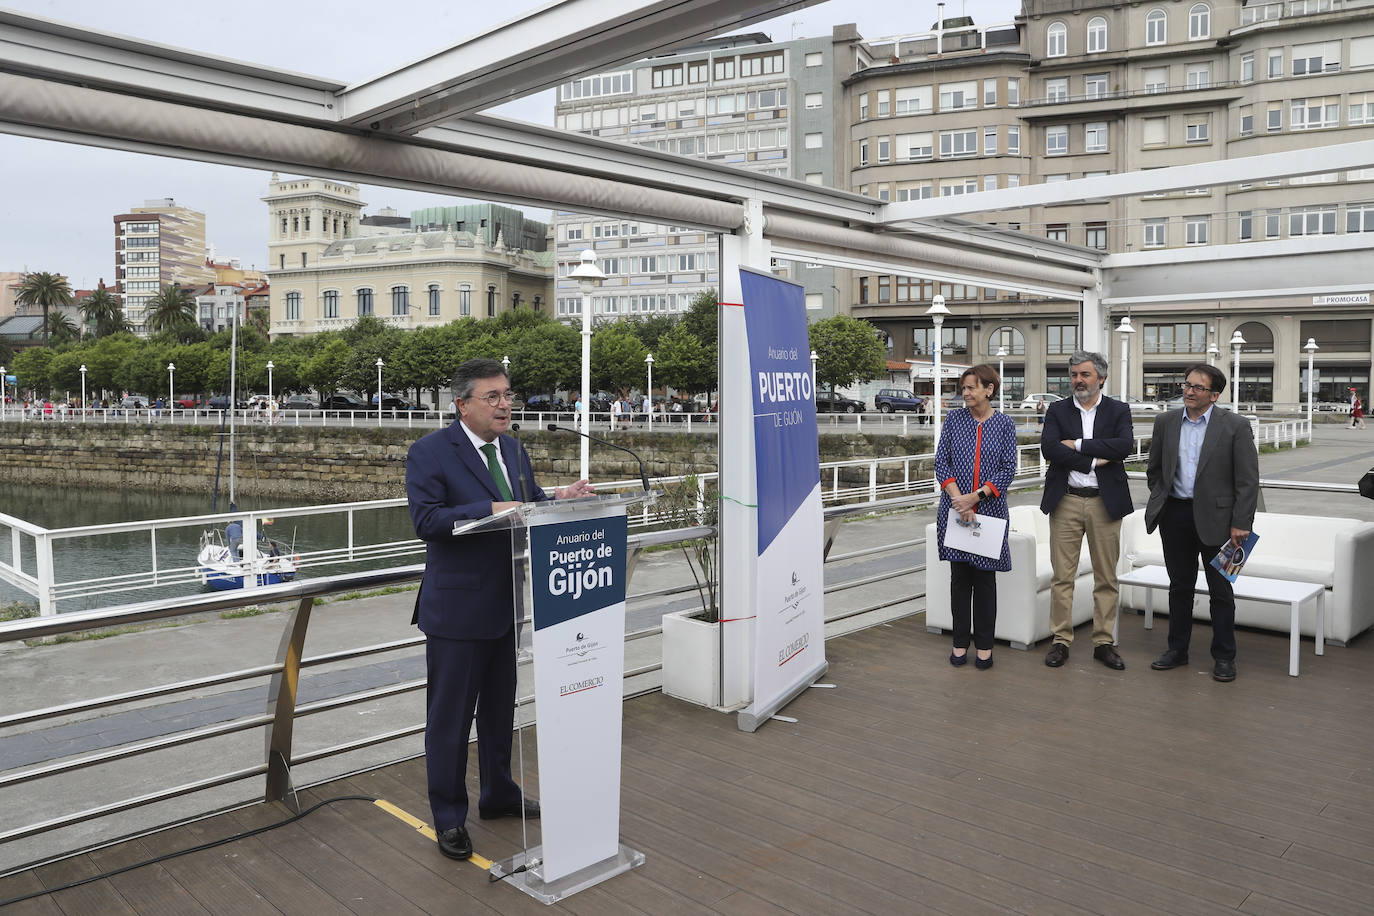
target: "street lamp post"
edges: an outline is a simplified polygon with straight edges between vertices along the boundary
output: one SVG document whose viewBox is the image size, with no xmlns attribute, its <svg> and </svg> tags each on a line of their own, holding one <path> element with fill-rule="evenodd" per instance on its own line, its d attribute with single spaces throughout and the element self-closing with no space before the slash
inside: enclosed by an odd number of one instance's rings
<svg viewBox="0 0 1374 916">
<path fill-rule="evenodd" d="M 1233 386 L 1232 405 L 1234 411 L 1239 413 L 1239 398 L 1240 384 L 1239 373 L 1241 348 L 1246 342 L 1238 328 L 1233 334 L 1230 343 L 1233 349 L 1233 369 L 1232 382 Z"/>
<path fill-rule="evenodd" d="M 581 332 L 581 397 L 583 408 L 579 421 L 581 432 L 589 434 L 590 394 L 590 348 L 592 332 L 592 292 L 606 275 L 596 266 L 596 254 L 588 248 L 581 253 L 579 265 L 570 272 L 569 276 L 578 282 L 581 298 L 582 327 Z M 590 441 L 585 435 L 581 438 L 580 461 L 580 478 L 589 480 L 589 451 Z"/>
<path fill-rule="evenodd" d="M 5 419 L 7 391 L 7 368 L 0 364 L 0 420 Z"/>
<path fill-rule="evenodd" d="M 1303 348 L 1307 355 L 1307 409 L 1309 424 L 1309 441 L 1313 431 L 1312 425 L 1314 421 L 1314 392 L 1316 381 L 1314 369 L 1314 359 L 1315 353 L 1319 348 L 1312 336 L 1308 340 Z"/>
<path fill-rule="evenodd" d="M 810 358 L 812 371 L 813 391 L 813 402 L 815 401 L 817 392 L 817 374 L 818 354 L 814 349 L 810 351 Z"/>
<path fill-rule="evenodd" d="M 273 361 L 269 360 L 265 365 L 268 375 L 268 392 L 269 402 L 273 400 L 273 371 L 275 367 Z"/>
<path fill-rule="evenodd" d="M 168 412 L 169 418 L 174 418 L 175 407 L 176 401 L 174 391 L 174 377 L 175 367 L 174 363 L 169 361 L 167 367 L 169 374 L 169 389 Z"/>
<path fill-rule="evenodd" d="M 945 296 L 936 294 L 933 298 L 932 306 L 924 313 L 931 317 L 934 325 L 933 366 L 933 385 L 934 407 L 932 415 L 934 441 L 937 449 L 940 435 L 941 413 L 942 352 L 943 347 L 942 334 L 943 319 L 951 312 L 945 307 Z"/>
<path fill-rule="evenodd" d="M 1121 336 L 1121 356 L 1119 392 L 1121 400 L 1125 401 L 1128 395 L 1129 349 L 1130 335 L 1136 332 L 1131 323 L 1129 315 L 1122 317 L 1120 325 L 1117 329 Z"/>
<path fill-rule="evenodd" d="M 1209 365 L 1215 365 L 1220 352 L 1214 341 L 1207 348 L 1208 361 Z"/>
<path fill-rule="evenodd" d="M 81 376 L 82 391 L 81 402 L 83 423 L 85 418 L 88 411 L 88 407 L 86 395 L 86 384 L 87 366 L 83 363 L 79 368 Z M 0 367 L 0 376 L 3 376 L 3 367 Z M 3 401 L 3 392 L 0 392 L 0 401 Z"/>
<path fill-rule="evenodd" d="M 648 353 L 645 360 L 647 368 L 647 388 L 646 395 L 649 406 L 646 419 L 646 426 L 650 431 L 652 427 L 653 405 L 653 386 L 652 375 L 654 359 L 652 353 Z"/>
<path fill-rule="evenodd" d="M 999 346 L 996 355 L 999 361 L 998 369 L 999 379 L 999 401 L 998 410 L 1004 412 L 1005 408 L 1004 404 L 1005 392 L 1004 361 L 1008 353 L 1006 346 Z"/>
<path fill-rule="evenodd" d="M 384 366 L 384 360 L 379 356 L 376 361 L 377 375 L 377 402 L 378 406 L 377 415 L 377 426 L 381 427 L 382 407 L 382 370 Z"/>
</svg>

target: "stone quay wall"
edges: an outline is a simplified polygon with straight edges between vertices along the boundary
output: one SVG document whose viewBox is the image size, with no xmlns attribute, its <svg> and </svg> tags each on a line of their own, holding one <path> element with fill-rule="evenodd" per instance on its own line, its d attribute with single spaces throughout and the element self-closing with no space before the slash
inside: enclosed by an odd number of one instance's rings
<svg viewBox="0 0 1374 916">
<path fill-rule="evenodd" d="M 29 421 L 0 423 L 0 480 L 44 486 L 209 492 L 219 461 L 222 486 L 229 472 L 228 436 L 217 427 L 145 424 L 84 424 Z M 241 497 L 287 497 L 319 503 L 404 497 L 404 466 L 410 444 L 430 430 L 363 427 L 303 427 L 248 424 L 236 429 L 236 486 Z M 650 478 L 716 471 L 717 445 L 715 433 L 622 431 L 607 437 L 641 454 Z M 529 452 L 540 484 L 549 488 L 576 480 L 580 443 L 574 435 L 527 430 L 519 435 Z M 825 434 L 820 437 L 821 461 L 918 453 L 930 450 L 929 435 L 911 437 Z M 625 453 L 592 442 L 590 463 L 594 480 L 634 479 L 639 466 Z M 858 484 L 867 482 L 867 468 L 846 470 L 841 481 Z M 884 479 L 901 480 L 900 468 L 884 472 Z"/>
</svg>

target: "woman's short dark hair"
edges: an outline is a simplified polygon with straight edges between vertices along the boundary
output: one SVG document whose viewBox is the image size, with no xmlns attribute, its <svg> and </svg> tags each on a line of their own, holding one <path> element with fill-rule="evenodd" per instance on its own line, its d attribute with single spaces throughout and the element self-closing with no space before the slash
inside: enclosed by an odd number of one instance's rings
<svg viewBox="0 0 1374 916">
<path fill-rule="evenodd" d="M 992 386 L 992 392 L 991 397 L 997 397 L 1001 383 L 1000 377 L 995 367 L 985 363 L 973 366 L 965 370 L 961 375 L 959 380 L 960 388 L 964 384 L 964 380 L 970 376 L 974 376 L 981 387 Z"/>
<path fill-rule="evenodd" d="M 1227 383 L 1224 373 L 1216 367 L 1206 363 L 1200 363 L 1189 367 L 1185 373 L 1185 379 L 1195 373 L 1202 374 L 1208 377 L 1211 391 L 1218 394 L 1223 392 Z"/>
</svg>

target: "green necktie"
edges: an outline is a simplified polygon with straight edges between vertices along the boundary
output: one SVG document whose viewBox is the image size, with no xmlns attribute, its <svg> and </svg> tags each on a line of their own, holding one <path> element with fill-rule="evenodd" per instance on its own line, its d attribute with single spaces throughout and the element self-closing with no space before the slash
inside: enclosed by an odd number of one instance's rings
<svg viewBox="0 0 1374 916">
<path fill-rule="evenodd" d="M 513 501 L 513 496 L 497 457 L 496 444 L 488 443 L 480 447 L 486 456 L 488 467 L 503 501 Z"/>
</svg>

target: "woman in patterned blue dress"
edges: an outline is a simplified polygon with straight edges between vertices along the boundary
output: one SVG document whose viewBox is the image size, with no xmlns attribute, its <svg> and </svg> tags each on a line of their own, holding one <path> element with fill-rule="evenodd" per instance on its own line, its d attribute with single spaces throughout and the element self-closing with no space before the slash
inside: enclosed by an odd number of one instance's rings
<svg viewBox="0 0 1374 916">
<path fill-rule="evenodd" d="M 978 514 L 1006 519 L 1009 515 L 1006 493 L 1014 477 L 1017 460 L 1016 423 L 992 406 L 1002 382 L 995 368 L 982 363 L 965 371 L 958 382 L 966 408 L 952 411 L 942 425 L 935 460 L 935 474 L 942 490 L 937 516 L 940 560 L 950 562 L 953 645 L 949 663 L 958 666 L 966 663 L 971 631 L 976 652 L 975 665 L 980 671 L 991 667 L 997 609 L 995 572 L 1011 570 L 1009 547 L 1004 533 L 1000 556 L 992 558 L 944 547 L 945 533 L 952 509 L 957 517 L 971 522 Z"/>
</svg>

